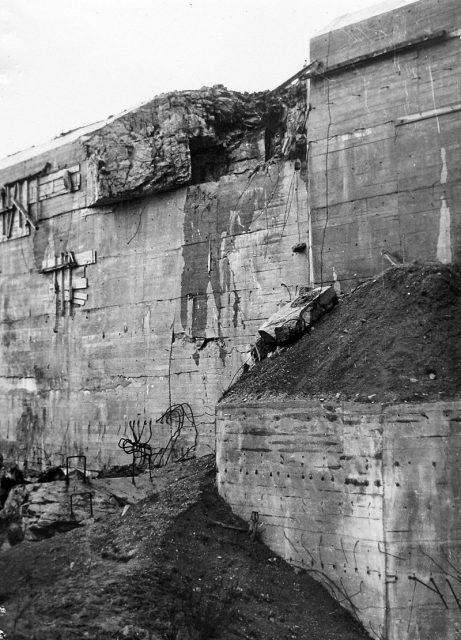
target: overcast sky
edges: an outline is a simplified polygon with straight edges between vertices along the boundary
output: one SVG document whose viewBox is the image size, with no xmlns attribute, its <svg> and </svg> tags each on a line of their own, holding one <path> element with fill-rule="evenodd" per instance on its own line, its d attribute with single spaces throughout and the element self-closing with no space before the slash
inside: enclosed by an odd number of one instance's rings
<svg viewBox="0 0 461 640">
<path fill-rule="evenodd" d="M 377 4 L 374 0 L 0 0 L 0 157 L 48 140 L 67 130 L 99 120 L 145 101 L 164 91 L 200 88 L 205 85 L 223 84 L 232 90 L 250 91 L 274 88 L 302 67 L 309 54 L 309 39 L 331 21 L 347 12 Z"/>
</svg>

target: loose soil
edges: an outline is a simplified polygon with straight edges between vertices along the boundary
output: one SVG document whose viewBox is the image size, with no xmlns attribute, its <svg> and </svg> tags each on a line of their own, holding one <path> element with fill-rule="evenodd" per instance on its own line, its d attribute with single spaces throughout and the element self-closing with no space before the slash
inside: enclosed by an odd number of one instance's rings
<svg viewBox="0 0 461 640">
<path fill-rule="evenodd" d="M 226 401 L 244 401 L 277 397 L 323 397 L 371 402 L 425 401 L 457 399 L 461 396 L 461 274 L 459 266 L 431 263 L 423 265 L 413 264 L 390 269 L 377 278 L 362 285 L 350 294 L 341 298 L 338 305 L 318 322 L 295 344 L 257 364 L 234 385 L 225 396 Z"/>
<path fill-rule="evenodd" d="M 247 533 L 248 526 L 235 516 L 216 492 L 214 458 L 209 457 L 156 470 L 154 477 L 155 494 L 128 509 L 67 533 L 35 543 L 22 543 L 0 554 L 0 604 L 7 610 L 0 622 L 8 640 L 69 640 L 87 638 L 93 640 L 142 639 L 189 640 L 224 639 L 281 640 L 285 639 L 358 640 L 368 637 L 361 628 L 308 573 L 293 569 L 257 540 L 253 543 Z"/>
</svg>

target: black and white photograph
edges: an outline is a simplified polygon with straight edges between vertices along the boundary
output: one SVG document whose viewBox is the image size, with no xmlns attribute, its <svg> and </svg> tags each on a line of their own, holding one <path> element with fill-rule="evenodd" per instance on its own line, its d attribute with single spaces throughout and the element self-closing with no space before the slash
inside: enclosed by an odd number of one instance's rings
<svg viewBox="0 0 461 640">
<path fill-rule="evenodd" d="M 0 640 L 460 640 L 461 634 L 461 0 L 0 0 Z"/>
</svg>

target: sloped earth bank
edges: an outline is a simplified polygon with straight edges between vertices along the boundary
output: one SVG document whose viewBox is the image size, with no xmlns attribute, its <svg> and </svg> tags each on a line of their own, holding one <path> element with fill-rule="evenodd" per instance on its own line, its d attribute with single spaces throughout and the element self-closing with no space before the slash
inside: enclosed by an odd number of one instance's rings
<svg viewBox="0 0 461 640">
<path fill-rule="evenodd" d="M 172 465 L 156 472 L 154 482 L 158 492 L 136 504 L 78 529 L 38 542 L 24 542 L 0 554 L 0 605 L 7 610 L 0 622 L 8 640 L 137 639 L 193 640 L 250 638 L 254 640 L 277 639 L 357 640 L 368 637 L 358 624 L 306 573 L 295 570 L 273 555 L 259 540 L 253 543 L 247 533 L 248 526 L 233 515 L 216 492 L 214 458 L 208 457 L 178 465 Z"/>
<path fill-rule="evenodd" d="M 459 266 L 431 263 L 400 266 L 388 270 L 378 277 L 362 285 L 350 294 L 341 298 L 339 304 L 296 343 L 282 352 L 257 364 L 234 385 L 226 395 L 226 401 L 244 401 L 277 397 L 318 397 L 355 400 L 362 402 L 380 402 L 448 400 L 459 398 L 461 394 L 461 274 Z"/>
</svg>

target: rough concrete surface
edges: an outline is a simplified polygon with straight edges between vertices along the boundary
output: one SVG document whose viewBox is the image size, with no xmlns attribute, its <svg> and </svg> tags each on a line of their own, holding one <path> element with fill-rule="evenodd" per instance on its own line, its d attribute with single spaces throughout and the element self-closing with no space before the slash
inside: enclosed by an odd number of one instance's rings
<svg viewBox="0 0 461 640">
<path fill-rule="evenodd" d="M 329 588 L 338 600 L 358 617 L 372 637 L 383 637 L 389 640 L 453 640 L 458 637 L 461 622 L 460 601 L 459 482 L 461 402 L 406 403 L 387 405 L 369 403 L 304 401 L 285 398 L 262 402 L 222 403 L 217 416 L 217 455 L 219 491 L 237 514 L 246 519 L 256 510 L 265 526 L 261 536 L 271 549 L 291 563 L 304 569 Z"/>
</svg>

